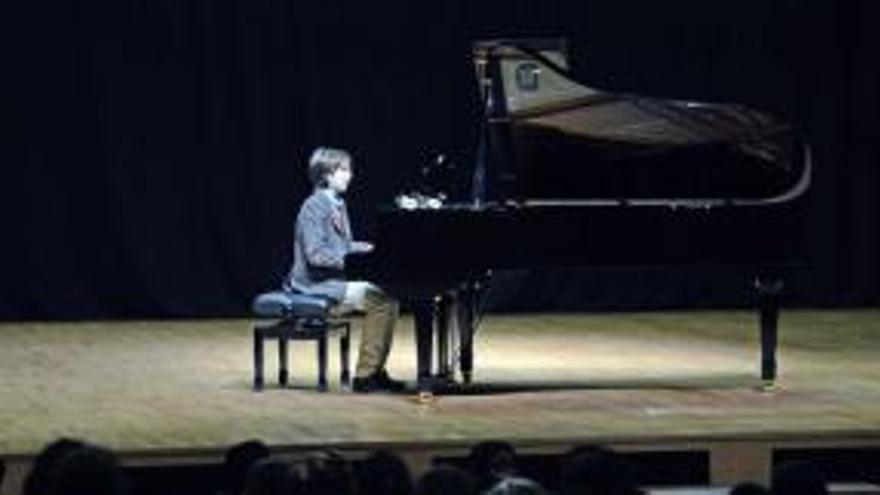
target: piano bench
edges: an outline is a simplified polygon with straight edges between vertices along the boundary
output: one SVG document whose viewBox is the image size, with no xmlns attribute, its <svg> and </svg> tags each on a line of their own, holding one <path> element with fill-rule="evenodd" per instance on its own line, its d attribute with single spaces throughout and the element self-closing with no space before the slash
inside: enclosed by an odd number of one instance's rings
<svg viewBox="0 0 880 495">
<path fill-rule="evenodd" d="M 340 385 L 346 390 L 350 385 L 349 356 L 351 322 L 346 318 L 332 316 L 332 304 L 326 299 L 316 296 L 278 291 L 261 294 L 254 299 L 252 309 L 256 317 L 268 318 L 272 320 L 257 322 L 253 328 L 253 352 L 254 366 L 253 387 L 256 392 L 264 388 L 264 340 L 269 339 L 278 339 L 279 384 L 285 387 L 288 383 L 288 350 L 290 341 L 311 340 L 317 342 L 318 378 L 317 390 L 324 392 L 328 389 L 326 376 L 328 337 L 338 332 L 340 339 Z"/>
</svg>

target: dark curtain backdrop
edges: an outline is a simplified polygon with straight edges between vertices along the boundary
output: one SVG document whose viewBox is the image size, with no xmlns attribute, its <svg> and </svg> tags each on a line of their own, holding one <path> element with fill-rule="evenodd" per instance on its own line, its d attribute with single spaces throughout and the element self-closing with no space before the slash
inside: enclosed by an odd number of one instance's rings
<svg viewBox="0 0 880 495">
<path fill-rule="evenodd" d="M 444 152 L 465 171 L 473 163 L 477 110 L 469 47 L 473 40 L 492 37 L 567 36 L 577 73 L 597 87 L 649 95 L 738 102 L 778 113 L 794 122 L 814 145 L 816 164 L 803 266 L 791 273 L 789 302 L 802 305 L 868 305 L 880 301 L 877 230 L 880 186 L 878 178 L 878 85 L 876 9 L 870 0 L 840 2 L 795 0 L 689 1 L 374 1 L 93 0 L 33 2 L 7 9 L 3 40 L 5 145 L 2 160 L 2 232 L 0 287 L 0 319 L 43 319 L 244 315 L 253 293 L 277 286 L 289 263 L 293 220 L 299 203 L 309 191 L 303 163 L 312 147 L 327 144 L 349 148 L 356 157 L 356 177 L 350 199 L 360 237 L 370 238 L 372 208 L 411 183 L 418 167 L 435 153 Z M 505 273 L 492 299 L 496 309 L 598 309 L 733 306 L 747 303 L 748 280 L 722 269 L 610 268 L 605 269 Z"/>
</svg>

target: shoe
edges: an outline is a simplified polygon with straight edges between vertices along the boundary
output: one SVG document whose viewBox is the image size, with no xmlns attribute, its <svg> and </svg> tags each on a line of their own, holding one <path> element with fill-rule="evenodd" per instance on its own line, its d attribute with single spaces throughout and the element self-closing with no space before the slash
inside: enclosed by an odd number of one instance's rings
<svg viewBox="0 0 880 495">
<path fill-rule="evenodd" d="M 379 382 L 382 387 L 389 391 L 394 392 L 402 392 L 406 387 L 405 382 L 398 380 L 392 379 L 384 368 L 374 375 Z"/>
<path fill-rule="evenodd" d="M 360 393 L 393 392 L 402 392 L 405 388 L 405 383 L 403 382 L 391 379 L 386 372 L 383 370 L 366 377 L 355 377 L 352 384 L 352 391 Z"/>
<path fill-rule="evenodd" d="M 354 377 L 352 384 L 352 391 L 358 393 L 371 393 L 388 392 L 381 385 L 375 374 L 365 377 Z"/>
</svg>

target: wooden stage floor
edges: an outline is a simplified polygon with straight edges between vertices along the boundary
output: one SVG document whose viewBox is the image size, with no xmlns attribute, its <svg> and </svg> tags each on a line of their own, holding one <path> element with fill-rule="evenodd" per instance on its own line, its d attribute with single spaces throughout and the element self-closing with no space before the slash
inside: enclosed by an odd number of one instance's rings
<svg viewBox="0 0 880 495">
<path fill-rule="evenodd" d="M 483 439 L 505 439 L 523 448 L 594 443 L 610 445 L 692 445 L 715 442 L 780 442 L 847 441 L 876 443 L 880 436 L 880 309 L 839 311 L 784 310 L 780 324 L 780 379 L 775 392 L 760 392 L 756 315 L 743 311 L 589 314 L 488 315 L 476 338 L 475 380 L 481 393 L 443 396 L 428 404 L 419 404 L 412 395 L 357 395 L 338 390 L 336 346 L 331 347 L 331 391 L 322 394 L 311 389 L 315 381 L 314 343 L 296 343 L 293 347 L 293 387 L 276 388 L 275 344 L 267 344 L 267 389 L 259 394 L 251 390 L 252 362 L 250 321 L 242 320 L 145 321 L 77 323 L 5 323 L 0 326 L 0 456 L 25 459 L 59 436 L 83 437 L 132 456 L 219 454 L 227 445 L 256 437 L 280 449 L 304 449 L 327 446 L 343 449 L 446 447 L 466 446 Z M 410 319 L 402 319 L 389 368 L 394 376 L 412 381 L 416 364 Z"/>
</svg>

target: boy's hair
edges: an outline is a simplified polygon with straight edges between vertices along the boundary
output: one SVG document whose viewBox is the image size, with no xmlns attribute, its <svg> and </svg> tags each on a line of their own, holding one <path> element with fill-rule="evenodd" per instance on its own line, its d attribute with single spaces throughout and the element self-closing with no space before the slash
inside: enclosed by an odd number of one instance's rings
<svg viewBox="0 0 880 495">
<path fill-rule="evenodd" d="M 323 187 L 327 185 L 326 180 L 327 176 L 342 166 L 351 166 L 352 160 L 351 155 L 345 150 L 326 147 L 318 147 L 312 153 L 309 160 L 308 169 L 309 179 L 315 187 Z"/>
</svg>

